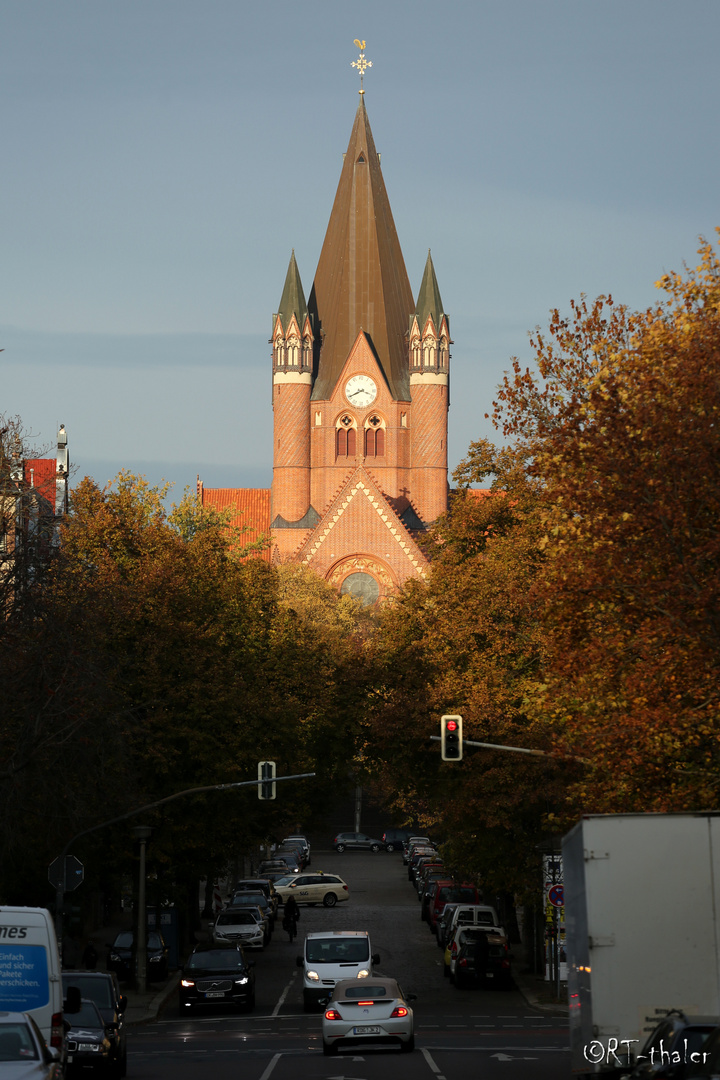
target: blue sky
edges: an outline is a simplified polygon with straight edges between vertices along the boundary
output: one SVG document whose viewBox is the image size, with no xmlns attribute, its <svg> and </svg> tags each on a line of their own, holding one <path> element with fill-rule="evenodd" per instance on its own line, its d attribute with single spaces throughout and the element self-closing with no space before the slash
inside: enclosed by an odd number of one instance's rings
<svg viewBox="0 0 720 1080">
<path fill-rule="evenodd" d="M 175 482 L 177 495 L 200 474 L 207 486 L 270 486 L 272 460 L 269 335 L 292 247 L 309 294 L 358 100 L 354 37 L 367 40 L 366 103 L 414 293 L 430 247 L 454 340 L 451 378 L 450 463 L 454 468 L 472 439 L 493 433 L 485 414 L 512 356 L 529 361 L 528 333 L 574 297 L 607 293 L 635 308 L 655 299 L 654 281 L 665 271 L 695 263 L 698 238 L 720 226 L 717 57 L 720 17 L 718 0 L 544 0 L 450 0 L 442 5 L 421 0 L 313 0 L 256 4 L 220 0 L 0 0 L 0 142 L 2 153 L 0 216 L 0 412 L 20 416 L 42 445 L 52 443 L 58 422 L 65 423 L 77 478 L 89 473 L 103 484 L 122 467 Z"/>
</svg>

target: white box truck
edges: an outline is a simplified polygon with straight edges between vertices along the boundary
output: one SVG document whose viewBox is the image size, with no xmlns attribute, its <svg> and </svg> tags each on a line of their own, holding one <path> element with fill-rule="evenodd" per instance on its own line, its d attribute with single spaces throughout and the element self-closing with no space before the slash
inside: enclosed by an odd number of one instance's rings
<svg viewBox="0 0 720 1080">
<path fill-rule="evenodd" d="M 1 906 L 0 911 L 0 1011 L 30 1013 L 34 1018 L 48 1045 L 61 1050 L 64 1046 L 63 997 L 59 952 L 52 917 L 46 909 L 38 908 Z"/>
<path fill-rule="evenodd" d="M 648 1034 L 669 1010 L 680 1009 L 687 1013 L 720 1016 L 720 944 L 718 938 L 720 910 L 720 813 L 687 813 L 683 814 L 631 814 L 586 816 L 563 838 L 564 887 L 571 1056 L 573 1074 L 591 1076 L 614 1071 L 637 1055 Z"/>
</svg>

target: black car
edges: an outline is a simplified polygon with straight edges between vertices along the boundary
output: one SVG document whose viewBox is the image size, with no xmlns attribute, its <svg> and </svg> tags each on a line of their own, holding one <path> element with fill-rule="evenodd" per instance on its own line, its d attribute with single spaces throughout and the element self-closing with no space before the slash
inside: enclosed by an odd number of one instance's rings
<svg viewBox="0 0 720 1080">
<path fill-rule="evenodd" d="M 121 994 L 117 977 L 113 972 L 67 970 L 62 972 L 63 994 L 67 998 L 70 987 L 76 988 L 76 997 L 94 1002 L 103 1018 L 111 1045 L 112 1072 L 118 1077 L 125 1077 L 127 1069 L 127 1041 L 123 1016 L 127 1003 L 125 996 Z M 66 1019 L 71 1021 L 71 1014 L 67 1014 Z"/>
<path fill-rule="evenodd" d="M 404 845 L 410 837 L 416 835 L 416 830 L 406 829 L 397 829 L 393 828 L 384 830 L 382 837 L 382 842 L 388 851 L 402 851 Z"/>
<path fill-rule="evenodd" d="M 255 984 L 254 961 L 247 961 L 241 946 L 233 944 L 197 945 L 182 970 L 180 985 L 180 1006 L 182 1011 L 191 1011 L 194 1007 L 232 1004 L 251 1011 L 255 1003 Z"/>
<path fill-rule="evenodd" d="M 460 945 L 457 954 L 454 981 L 457 988 L 464 988 L 476 984 L 493 984 L 508 990 L 512 985 L 510 966 L 510 956 L 507 943 L 497 932 L 487 931 L 481 928 L 469 927 L 461 934 Z"/>
<path fill-rule="evenodd" d="M 331 844 L 337 852 L 341 853 L 347 850 L 370 850 L 374 852 L 378 852 L 382 850 L 384 846 L 380 840 L 371 837 L 366 834 L 359 832 L 341 832 L 336 835 Z"/>
<path fill-rule="evenodd" d="M 133 976 L 132 966 L 133 958 L 134 932 L 129 930 L 118 933 L 114 942 L 110 945 L 106 965 L 109 970 L 115 972 L 121 981 L 130 980 Z M 168 961 L 169 949 L 161 934 L 155 931 L 148 931 L 146 944 L 147 950 L 147 960 L 146 975 L 149 982 L 161 982 L 166 980 L 168 976 Z"/>
<path fill-rule="evenodd" d="M 635 1067 L 629 1075 L 634 1080 L 650 1080 L 654 1078 L 666 1080 L 683 1080 L 695 1076 L 710 1076 L 717 1073 L 720 1066 L 720 1055 L 717 1048 L 717 1038 L 714 1037 L 716 1048 L 713 1055 L 710 1036 L 717 1028 L 717 1017 L 688 1015 L 678 1010 L 673 1010 L 664 1017 L 650 1035 L 637 1056 Z M 708 1060 L 703 1064 L 703 1051 L 708 1051 Z"/>
<path fill-rule="evenodd" d="M 67 1072 L 71 1074 L 81 1069 L 90 1068 L 107 1076 L 111 1072 L 116 1076 L 121 1075 L 113 1055 L 113 1026 L 106 1023 L 95 1003 L 87 999 L 81 999 L 78 1010 L 65 1013 L 65 1022 L 70 1025 L 66 1033 L 67 1065 Z"/>
</svg>

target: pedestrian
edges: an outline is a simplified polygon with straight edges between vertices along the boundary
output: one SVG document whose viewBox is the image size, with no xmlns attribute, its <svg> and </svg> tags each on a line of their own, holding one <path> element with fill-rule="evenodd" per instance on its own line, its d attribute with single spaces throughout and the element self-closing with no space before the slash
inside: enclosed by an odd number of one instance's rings
<svg viewBox="0 0 720 1080">
<path fill-rule="evenodd" d="M 297 922 L 300 916 L 299 907 L 293 895 L 286 900 L 284 908 L 283 927 L 288 934 L 290 942 L 292 943 L 297 934 Z"/>
</svg>

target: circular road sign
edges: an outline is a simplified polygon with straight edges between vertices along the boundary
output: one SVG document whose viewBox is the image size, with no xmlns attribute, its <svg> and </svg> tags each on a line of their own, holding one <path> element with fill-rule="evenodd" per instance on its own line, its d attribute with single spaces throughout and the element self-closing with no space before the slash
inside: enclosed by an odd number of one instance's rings
<svg viewBox="0 0 720 1080">
<path fill-rule="evenodd" d="M 556 907 L 562 907 L 564 904 L 564 888 L 563 884 L 557 884 L 550 887 L 548 894 L 548 898 L 551 904 Z"/>
</svg>

